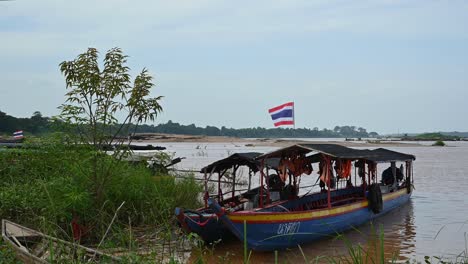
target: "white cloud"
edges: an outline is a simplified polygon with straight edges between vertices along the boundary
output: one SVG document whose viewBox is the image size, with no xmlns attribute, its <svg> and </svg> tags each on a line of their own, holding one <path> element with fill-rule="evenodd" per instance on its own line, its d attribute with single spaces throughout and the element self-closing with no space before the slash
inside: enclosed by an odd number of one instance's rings
<svg viewBox="0 0 468 264">
<path fill-rule="evenodd" d="M 10 39 L 14 43 L 34 42 L 38 48 L 30 48 L 33 52 L 40 48 L 44 54 L 61 47 L 87 43 L 117 42 L 135 46 L 160 45 L 182 45 L 187 42 L 204 43 L 246 43 L 267 37 L 276 38 L 283 36 L 312 34 L 316 32 L 342 32 L 399 37 L 443 36 L 454 37 L 468 33 L 468 29 L 462 23 L 468 10 L 468 2 L 452 2 L 448 4 L 443 2 L 425 1 L 291 1 L 140 1 L 119 0 L 97 1 L 86 0 L 71 1 L 36 0 L 1 3 L 8 13 L 2 15 L 8 17 L 22 17 L 33 22 L 35 28 L 35 32 L 21 31 L 10 35 L 0 32 L 2 39 Z M 16 19 L 14 23 L 22 23 Z M 18 50 L 25 52 L 20 46 Z M 5 45 L 14 46 L 7 42 Z M 10 54 L 12 49 L 7 49 Z"/>
</svg>

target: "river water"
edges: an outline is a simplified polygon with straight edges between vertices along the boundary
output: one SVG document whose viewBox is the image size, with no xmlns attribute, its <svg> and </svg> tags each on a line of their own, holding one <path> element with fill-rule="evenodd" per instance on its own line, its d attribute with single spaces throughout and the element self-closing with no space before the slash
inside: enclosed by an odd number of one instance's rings
<svg viewBox="0 0 468 264">
<path fill-rule="evenodd" d="M 371 224 L 367 224 L 344 234 L 346 243 L 342 240 L 335 238 L 326 239 L 302 246 L 302 250 L 307 259 L 312 260 L 319 256 L 341 256 L 347 254 L 347 243 L 354 245 L 360 244 L 365 248 L 372 248 L 377 243 L 373 229 L 383 228 L 384 234 L 384 249 L 387 257 L 397 254 L 400 261 L 411 260 L 423 261 L 425 256 L 431 256 L 442 257 L 449 260 L 456 260 L 460 254 L 464 255 L 468 247 L 468 148 L 468 142 L 449 142 L 447 147 L 415 146 L 387 147 L 393 150 L 416 155 L 414 166 L 415 190 L 409 203 L 404 206 L 381 217 Z M 266 152 L 276 149 L 272 147 L 248 147 L 243 143 L 230 142 L 226 143 L 155 143 L 166 147 L 177 156 L 187 157 L 178 165 L 178 169 L 199 169 L 209 163 L 227 156 L 236 152 Z M 232 240 L 216 246 L 212 254 L 213 262 L 217 262 L 225 256 L 232 262 L 241 262 L 243 258 L 242 243 L 236 240 Z M 288 263 L 303 262 L 305 258 L 299 248 L 279 252 L 279 261 Z M 251 256 L 252 263 L 270 263 L 274 261 L 274 253 L 253 252 Z M 313 184 L 317 177 L 303 177 L 301 185 Z"/>
</svg>

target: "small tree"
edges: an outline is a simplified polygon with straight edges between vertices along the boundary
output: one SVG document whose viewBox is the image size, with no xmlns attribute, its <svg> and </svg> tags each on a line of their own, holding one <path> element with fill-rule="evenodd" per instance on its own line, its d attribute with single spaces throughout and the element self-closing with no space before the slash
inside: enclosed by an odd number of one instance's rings
<svg viewBox="0 0 468 264">
<path fill-rule="evenodd" d="M 136 129 L 138 125 L 149 120 L 153 121 L 162 110 L 159 102 L 162 97 L 149 98 L 150 90 L 154 85 L 148 72 L 145 68 L 138 74 L 132 84 L 130 80 L 129 69 L 126 65 L 127 58 L 119 48 L 113 48 L 106 53 L 104 60 L 104 69 L 100 71 L 98 60 L 98 51 L 94 48 L 90 48 L 84 53 L 79 55 L 75 60 L 61 62 L 60 69 L 65 76 L 66 86 L 70 91 L 66 94 L 66 103 L 60 107 L 62 111 L 60 117 L 69 123 L 76 125 L 81 139 L 84 143 L 91 143 L 97 147 L 114 144 L 118 135 L 128 135 L 131 128 Z M 123 121 L 119 123 L 117 117 L 121 117 Z"/>
<path fill-rule="evenodd" d="M 102 202 L 102 193 L 110 174 L 111 164 L 105 168 L 98 162 L 100 158 L 106 158 L 101 153 L 105 146 L 118 146 L 113 155 L 119 160 L 129 150 L 121 147 L 131 142 L 126 140 L 129 133 L 136 131 L 138 125 L 149 120 L 153 121 L 163 109 L 159 103 L 162 97 L 149 97 L 151 89 L 154 85 L 151 77 L 146 69 L 141 70 L 132 83 L 129 72 L 130 68 L 126 65 L 128 56 L 124 55 L 120 48 L 113 48 L 106 53 L 103 62 L 103 67 L 101 71 L 98 59 L 99 52 L 94 48 L 90 48 L 84 53 L 79 55 L 75 60 L 60 62 L 60 69 L 65 77 L 67 91 L 66 96 L 66 102 L 60 107 L 61 111 L 59 118 L 67 124 L 71 125 L 74 131 L 78 133 L 79 144 L 91 146 L 96 150 L 94 156 L 94 167 L 92 172 L 94 187 L 94 191 L 98 201 Z"/>
</svg>

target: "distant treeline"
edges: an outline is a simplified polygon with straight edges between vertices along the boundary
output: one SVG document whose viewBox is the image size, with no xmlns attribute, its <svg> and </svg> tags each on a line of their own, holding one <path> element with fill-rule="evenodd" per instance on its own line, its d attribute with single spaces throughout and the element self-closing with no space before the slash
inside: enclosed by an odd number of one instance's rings
<svg viewBox="0 0 468 264">
<path fill-rule="evenodd" d="M 412 136 L 408 136 L 406 135 L 402 137 L 402 140 L 417 141 L 439 141 L 437 140 L 444 141 L 454 141 L 461 140 L 468 137 L 468 133 L 452 132 L 444 133 L 440 132 L 437 132 L 433 133 L 425 133 Z"/>
<path fill-rule="evenodd" d="M 321 130 L 318 128 L 308 129 L 310 128 L 264 128 L 260 127 L 252 128 L 242 128 L 238 129 L 232 128 L 227 128 L 223 126 L 220 128 L 212 126 L 198 127 L 194 124 L 188 125 L 184 125 L 170 121 L 164 124 L 152 125 L 143 125 L 138 128 L 137 132 L 142 133 L 157 133 L 178 134 L 195 135 L 218 136 L 224 136 L 246 138 L 299 138 L 344 137 L 352 137 L 356 138 L 375 137 L 380 136 L 375 132 L 367 132 L 363 127 L 347 126 L 337 126 L 332 130 L 326 128 Z"/>
<path fill-rule="evenodd" d="M 166 122 L 168 123 L 155 125 L 140 125 L 136 131 L 139 133 L 157 133 L 176 134 L 195 135 L 218 136 L 224 136 L 246 138 L 318 138 L 322 137 L 326 138 L 335 137 L 351 137 L 355 138 L 376 137 L 380 136 L 375 132 L 367 132 L 363 127 L 349 126 L 336 126 L 333 130 L 329 129 L 310 128 L 263 128 L 259 127 L 253 128 L 243 128 L 239 129 L 222 127 L 220 128 L 212 126 L 198 127 L 194 124 L 188 125 L 184 125 L 170 121 Z M 43 117 L 41 113 L 37 111 L 29 118 L 17 118 L 0 111 L 0 134 L 6 135 L 10 135 L 17 130 L 23 130 L 26 134 L 32 134 L 36 135 L 51 132 L 52 128 L 50 118 Z"/>
<path fill-rule="evenodd" d="M 442 134 L 447 136 L 451 136 L 463 138 L 468 138 L 468 132 L 439 132 Z"/>
<path fill-rule="evenodd" d="M 50 131 L 50 119 L 47 117 L 43 117 L 39 111 L 34 112 L 30 118 L 18 118 L 8 115 L 4 112 L 0 111 L 0 134 L 11 135 L 14 131 L 22 130 L 26 133 L 38 135 L 39 134 L 46 133 Z"/>
</svg>

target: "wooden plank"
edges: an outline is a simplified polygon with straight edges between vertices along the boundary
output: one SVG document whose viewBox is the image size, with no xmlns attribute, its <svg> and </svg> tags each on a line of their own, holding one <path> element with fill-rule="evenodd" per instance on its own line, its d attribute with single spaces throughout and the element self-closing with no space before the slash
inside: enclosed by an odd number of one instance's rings
<svg viewBox="0 0 468 264">
<path fill-rule="evenodd" d="M 29 253 L 29 250 L 20 243 L 15 236 L 10 236 L 11 239 L 17 244 L 19 248 L 25 252 Z"/>
<path fill-rule="evenodd" d="M 45 251 L 44 252 L 41 256 L 40 258 L 43 260 L 48 261 L 50 257 L 50 252 L 51 254 L 50 249 L 50 247 L 47 247 L 47 250 Z"/>
<path fill-rule="evenodd" d="M 43 253 L 44 253 L 48 246 L 48 245 L 47 241 L 41 240 L 41 242 L 37 244 L 34 248 L 32 252 L 32 254 L 38 257 L 41 257 Z"/>
<path fill-rule="evenodd" d="M 33 232 L 32 232 L 17 225 L 12 224 L 11 222 L 5 222 L 5 228 L 8 235 L 18 237 L 31 236 L 35 236 L 38 234 Z"/>
<path fill-rule="evenodd" d="M 104 255 L 112 261 L 118 261 L 121 259 L 112 255 L 107 255 L 102 252 L 73 243 L 49 236 L 39 232 L 6 220 L 2 220 L 2 236 L 14 249 L 17 253 L 17 258 L 29 263 L 48 263 L 50 257 L 52 256 L 56 259 L 61 259 L 61 257 L 74 258 L 76 254 L 71 254 L 76 250 L 82 251 L 83 255 L 93 255 L 87 259 L 93 263 L 98 263 L 103 256 Z M 36 241 L 39 237 L 43 239 L 32 249 L 34 253 L 30 252 L 25 246 L 21 244 L 19 240 L 23 239 L 32 241 Z"/>
</svg>

